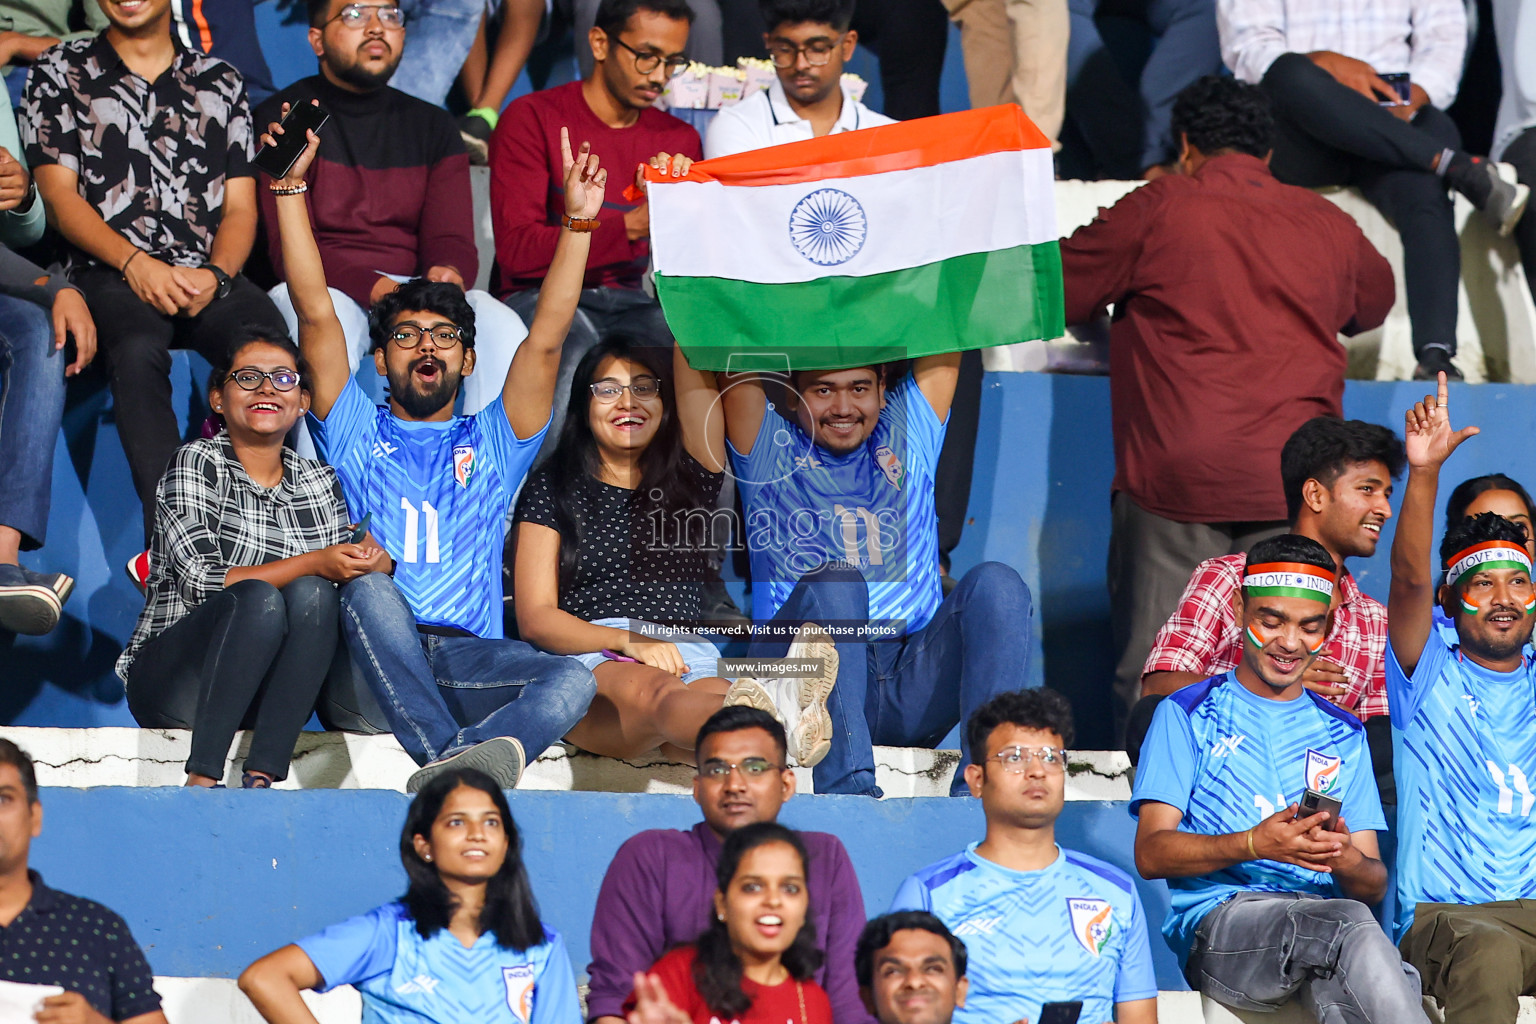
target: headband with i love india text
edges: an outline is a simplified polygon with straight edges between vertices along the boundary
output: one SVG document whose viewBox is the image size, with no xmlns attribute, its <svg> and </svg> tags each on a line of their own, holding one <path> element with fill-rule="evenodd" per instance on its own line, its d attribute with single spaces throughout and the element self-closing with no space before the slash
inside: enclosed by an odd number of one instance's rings
<svg viewBox="0 0 1536 1024">
<path fill-rule="evenodd" d="M 1326 605 L 1331 602 L 1336 577 L 1334 573 L 1310 564 L 1286 562 L 1271 562 L 1247 566 L 1242 585 L 1246 594 L 1257 596 L 1274 596 L 1300 598 L 1318 601 Z"/>
</svg>

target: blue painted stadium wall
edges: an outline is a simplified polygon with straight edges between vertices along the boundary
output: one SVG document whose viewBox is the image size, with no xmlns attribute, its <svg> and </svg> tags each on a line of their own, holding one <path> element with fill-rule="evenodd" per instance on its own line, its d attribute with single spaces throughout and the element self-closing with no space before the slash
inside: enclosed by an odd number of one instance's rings
<svg viewBox="0 0 1536 1024">
<path fill-rule="evenodd" d="M 336 921 L 395 898 L 405 889 L 397 851 L 407 800 L 402 794 L 379 791 L 201 791 L 112 788 L 44 790 L 45 826 L 30 859 L 50 885 L 104 902 L 125 917 L 157 975 L 232 977 L 256 957 Z M 579 973 L 588 964 L 589 929 L 599 883 L 615 850 L 626 838 L 645 828 L 689 828 L 698 821 L 697 807 L 686 797 L 584 793 L 513 792 L 511 805 L 524 839 L 526 861 L 545 921 L 563 933 Z M 905 876 L 980 837 L 984 826 L 979 802 L 969 798 L 874 801 L 856 797 L 798 797 L 786 805 L 781 820 L 796 827 L 840 835 L 856 868 L 869 914 L 882 913 Z M 1057 825 L 1060 843 L 1113 862 L 1135 878 L 1131 856 L 1133 824 L 1122 803 L 1070 803 Z M 1161 989 L 1184 988 L 1172 956 L 1156 933 L 1151 941 Z M 1141 882 L 1140 889 L 1148 920 L 1155 930 L 1168 906 L 1163 884 Z"/>
<path fill-rule="evenodd" d="M 1107 378 L 1008 373 L 987 375 L 969 523 L 956 557 L 957 570 L 991 558 L 1017 567 L 1036 596 L 1036 615 L 1031 627 L 1031 675 L 1073 695 L 1079 718 L 1079 746 L 1091 748 L 1110 744 L 1105 709 L 1112 667 L 1104 574 L 1109 524 L 1109 488 L 1113 472 Z M 80 581 L 59 629 L 46 638 L 23 638 L 7 653 L 0 638 L 0 722 L 27 725 L 132 725 L 112 666 L 143 604 L 121 569 L 140 544 L 140 517 L 105 390 L 72 389 L 55 461 L 53 509 L 47 549 L 25 557 L 31 567 L 69 571 Z M 1448 473 L 1450 481 L 1497 470 L 1534 482 L 1531 438 L 1536 436 L 1536 388 L 1518 385 L 1464 385 L 1453 388 L 1459 422 L 1479 424 L 1485 432 L 1458 451 Z M 1420 385 L 1352 381 L 1346 385 L 1346 413 L 1399 429 L 1406 404 L 1423 393 Z M 205 374 L 199 359 L 177 356 L 174 401 L 189 422 L 202 421 L 191 378 Z M 1377 557 L 1353 567 L 1365 591 L 1385 599 L 1391 522 Z"/>
</svg>

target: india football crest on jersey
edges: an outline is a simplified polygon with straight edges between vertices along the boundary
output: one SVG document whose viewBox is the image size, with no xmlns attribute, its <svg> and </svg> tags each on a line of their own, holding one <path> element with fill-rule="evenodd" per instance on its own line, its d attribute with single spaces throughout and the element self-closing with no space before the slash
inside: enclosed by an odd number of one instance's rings
<svg viewBox="0 0 1536 1024">
<path fill-rule="evenodd" d="M 1113 933 L 1112 906 L 1108 900 L 1095 898 L 1069 898 L 1068 905 L 1074 936 L 1087 952 L 1097 958 Z"/>
<path fill-rule="evenodd" d="M 876 448 L 875 455 L 876 461 L 886 479 L 893 487 L 900 488 L 904 468 L 900 460 L 890 447 L 882 444 Z"/>
<path fill-rule="evenodd" d="M 469 445 L 459 445 L 454 447 L 453 454 L 454 477 L 461 489 L 466 487 L 475 467 L 475 452 L 473 447 Z"/>
<path fill-rule="evenodd" d="M 507 1004 L 516 1018 L 524 1024 L 530 1023 L 535 980 L 534 965 L 527 963 L 501 968 L 506 990 Z"/>
<path fill-rule="evenodd" d="M 1342 757 L 1331 756 L 1309 748 L 1305 755 L 1305 773 L 1306 787 L 1319 793 L 1328 794 L 1338 789 L 1341 779 Z"/>
</svg>

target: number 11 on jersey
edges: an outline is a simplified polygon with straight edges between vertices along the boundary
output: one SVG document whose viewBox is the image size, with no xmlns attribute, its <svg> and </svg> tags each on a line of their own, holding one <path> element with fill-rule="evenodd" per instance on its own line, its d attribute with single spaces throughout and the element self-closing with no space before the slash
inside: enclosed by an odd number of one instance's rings
<svg viewBox="0 0 1536 1024">
<path fill-rule="evenodd" d="M 416 563 L 418 559 L 419 531 L 419 520 L 424 517 L 426 529 L 426 548 L 424 562 L 431 564 L 440 563 L 439 540 L 439 518 L 437 510 L 428 502 L 423 500 L 420 511 L 407 498 L 401 497 L 400 506 L 406 514 L 402 561 L 406 563 Z"/>
</svg>

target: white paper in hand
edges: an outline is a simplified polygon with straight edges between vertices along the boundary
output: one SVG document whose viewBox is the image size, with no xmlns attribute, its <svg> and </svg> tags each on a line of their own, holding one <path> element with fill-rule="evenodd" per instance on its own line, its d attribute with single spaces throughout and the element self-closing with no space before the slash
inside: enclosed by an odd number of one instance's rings
<svg viewBox="0 0 1536 1024">
<path fill-rule="evenodd" d="M 28 984 L 0 980 L 0 1024 L 32 1024 L 43 1000 L 48 997 L 64 994 L 64 989 L 60 986 Z"/>
</svg>

